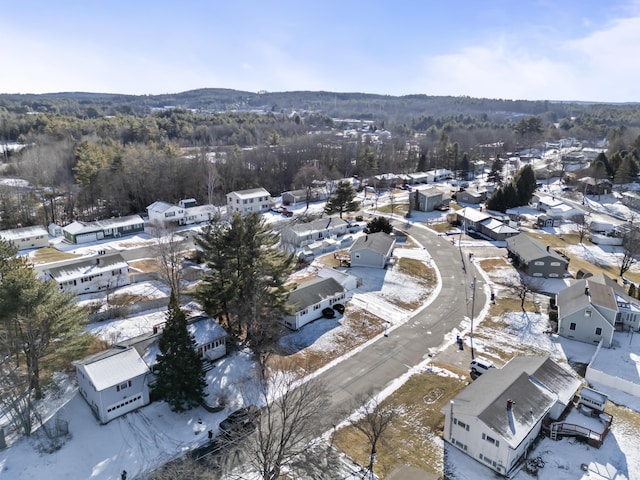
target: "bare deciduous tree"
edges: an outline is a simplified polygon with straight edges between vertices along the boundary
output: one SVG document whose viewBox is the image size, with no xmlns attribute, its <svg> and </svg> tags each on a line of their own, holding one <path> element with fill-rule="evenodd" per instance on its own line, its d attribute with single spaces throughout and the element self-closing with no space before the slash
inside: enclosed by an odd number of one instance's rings
<svg viewBox="0 0 640 480">
<path fill-rule="evenodd" d="M 270 387 L 263 390 L 262 395 L 265 403 L 253 442 L 248 446 L 251 463 L 264 480 L 277 480 L 283 467 L 296 457 L 310 448 L 310 440 L 318 433 L 313 431 L 321 418 L 326 415 L 325 406 L 327 401 L 328 393 L 326 386 L 320 380 L 312 379 L 299 384 L 298 377 L 290 372 L 278 372 L 269 382 Z"/>
<path fill-rule="evenodd" d="M 176 228 L 172 226 L 165 227 L 160 225 L 151 225 L 150 229 L 155 240 L 155 248 L 156 260 L 160 275 L 162 279 L 176 295 L 179 299 L 182 290 L 183 276 L 183 269 L 182 264 L 185 252 L 185 241 L 177 232 Z"/>
<path fill-rule="evenodd" d="M 627 231 L 623 234 L 622 247 L 622 255 L 618 257 L 619 274 L 621 277 L 637 262 L 640 255 L 640 232 L 637 226 L 632 221 Z"/>
<path fill-rule="evenodd" d="M 369 395 L 357 397 L 355 401 L 356 411 L 349 419 L 349 424 L 364 435 L 367 439 L 370 450 L 369 464 L 368 467 L 370 478 L 374 478 L 373 470 L 377 452 L 377 448 L 384 435 L 396 416 L 395 410 L 390 405 L 384 405 L 375 397 L 369 399 Z"/>
<path fill-rule="evenodd" d="M 19 434 L 30 436 L 33 430 L 34 418 L 33 414 L 35 410 L 32 401 L 29 389 L 29 378 L 27 374 L 21 371 L 12 358 L 8 357 L 0 358 L 0 411 L 4 412 L 8 419 L 11 427 Z"/>
<path fill-rule="evenodd" d="M 583 214 L 577 214 L 570 219 L 574 224 L 576 228 L 577 232 L 579 236 L 579 242 L 581 245 L 585 236 L 589 231 L 590 227 L 590 223 L 587 217 Z"/>
<path fill-rule="evenodd" d="M 524 305 L 527 297 L 529 294 L 537 291 L 542 287 L 542 281 L 519 273 L 518 277 L 515 277 L 506 281 L 505 284 L 509 291 L 516 295 L 521 300 L 521 309 L 525 311 Z"/>
</svg>

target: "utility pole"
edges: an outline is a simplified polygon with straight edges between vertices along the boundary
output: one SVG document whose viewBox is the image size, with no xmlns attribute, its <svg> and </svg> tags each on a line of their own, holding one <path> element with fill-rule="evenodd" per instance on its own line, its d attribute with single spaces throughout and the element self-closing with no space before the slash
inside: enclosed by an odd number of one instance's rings
<svg viewBox="0 0 640 480">
<path fill-rule="evenodd" d="M 472 301 L 470 317 L 470 341 L 471 359 L 474 360 L 475 356 L 474 357 L 473 336 L 473 327 L 474 311 L 475 301 L 476 279 L 475 275 L 472 282 Z"/>
</svg>

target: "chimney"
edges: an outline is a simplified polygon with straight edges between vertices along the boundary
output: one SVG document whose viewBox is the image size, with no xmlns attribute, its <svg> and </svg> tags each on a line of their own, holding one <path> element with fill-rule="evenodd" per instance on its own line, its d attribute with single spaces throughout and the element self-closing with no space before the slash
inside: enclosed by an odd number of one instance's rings
<svg viewBox="0 0 640 480">
<path fill-rule="evenodd" d="M 587 287 L 589 286 L 585 287 L 585 291 L 584 292 L 586 296 L 589 296 L 589 287 Z"/>
<path fill-rule="evenodd" d="M 96 265 L 99 266 L 101 262 L 99 261 L 102 260 L 98 257 L 97 259 L 96 257 Z"/>
<path fill-rule="evenodd" d="M 158 332 L 158 328 L 157 326 L 153 326 L 153 334 L 157 334 Z"/>
<path fill-rule="evenodd" d="M 369 241 L 368 240 L 368 235 L 366 235 L 365 238 L 365 242 Z"/>
<path fill-rule="evenodd" d="M 511 411 L 514 403 L 511 399 L 508 399 L 507 402 L 506 407 L 508 411 Z"/>
<path fill-rule="evenodd" d="M 547 245 L 546 247 L 546 251 L 549 252 L 550 250 L 550 246 Z"/>
</svg>

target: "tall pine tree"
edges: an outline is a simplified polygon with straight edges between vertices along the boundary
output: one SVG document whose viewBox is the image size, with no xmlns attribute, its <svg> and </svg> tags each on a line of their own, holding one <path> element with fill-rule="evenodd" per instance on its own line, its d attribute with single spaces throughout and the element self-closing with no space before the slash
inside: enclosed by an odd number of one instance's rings
<svg viewBox="0 0 640 480">
<path fill-rule="evenodd" d="M 195 349 L 195 342 L 188 331 L 186 315 L 180 307 L 175 292 L 172 291 L 166 318 L 166 325 L 159 339 L 159 348 L 160 352 L 157 357 L 157 376 L 156 381 L 152 388 L 152 392 L 155 397 L 166 401 L 173 412 L 181 412 L 192 408 L 198 405 L 203 401 L 206 384 L 202 367 L 201 361 Z"/>
</svg>

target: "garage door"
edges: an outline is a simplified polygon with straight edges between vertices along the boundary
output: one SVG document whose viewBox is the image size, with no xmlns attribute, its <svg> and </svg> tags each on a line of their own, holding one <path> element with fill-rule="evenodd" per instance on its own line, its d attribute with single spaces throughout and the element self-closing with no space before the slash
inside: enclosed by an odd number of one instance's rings
<svg viewBox="0 0 640 480">
<path fill-rule="evenodd" d="M 90 242 L 98 240 L 97 239 L 97 233 L 93 232 L 95 233 L 81 234 L 76 236 L 76 242 L 77 244 Z"/>
</svg>

